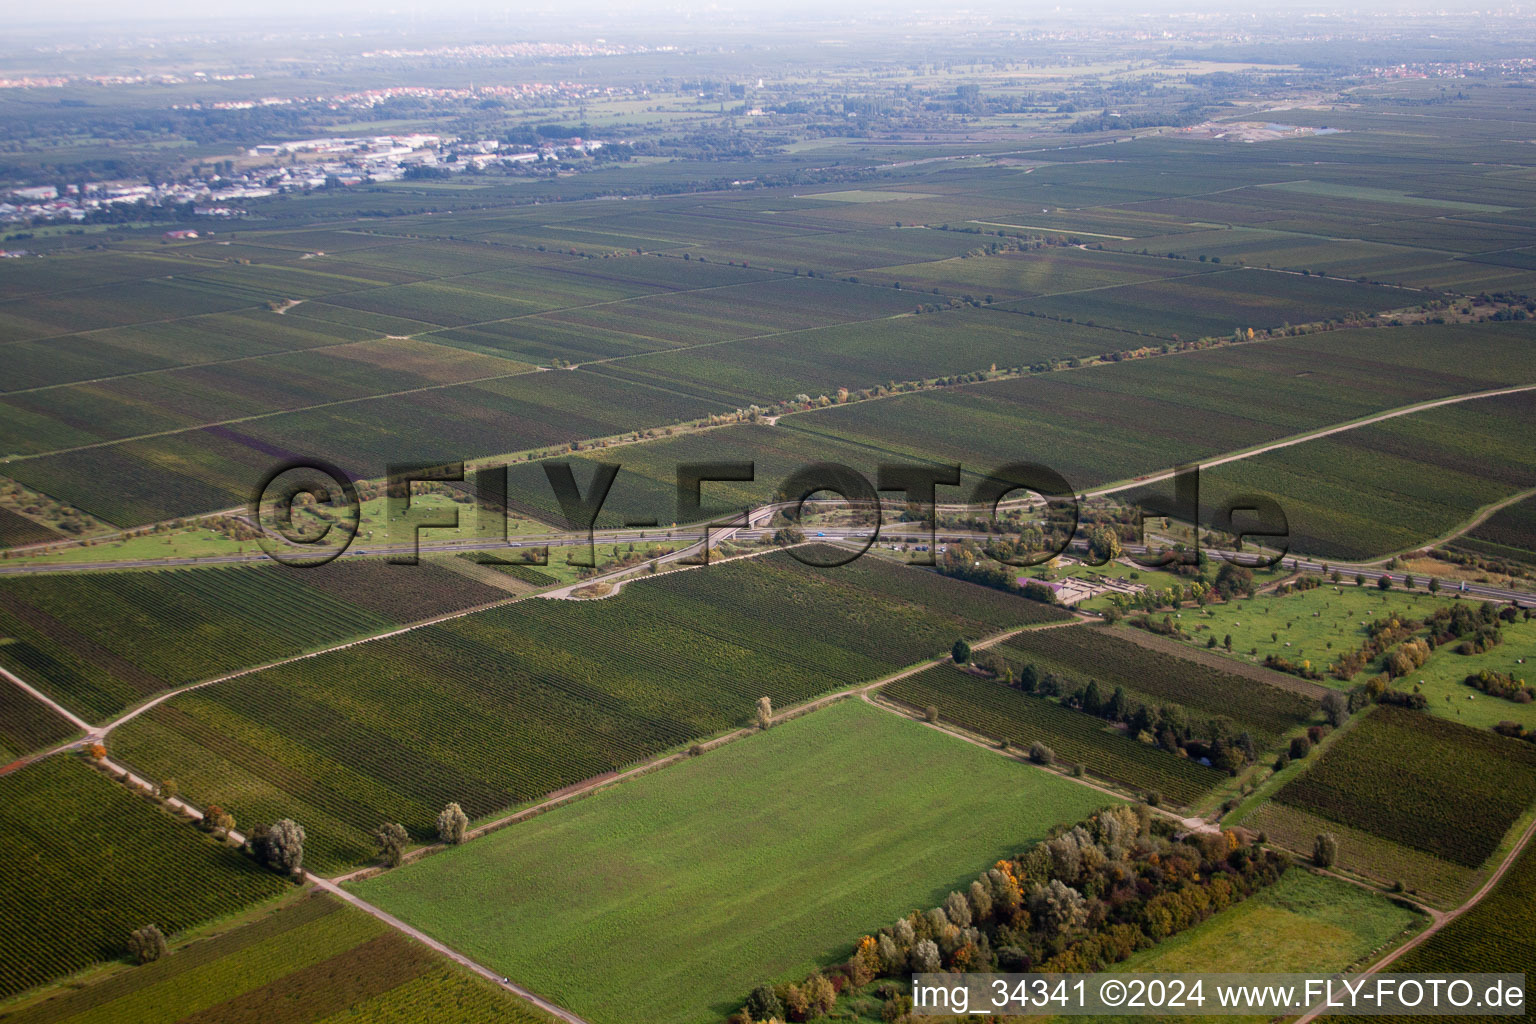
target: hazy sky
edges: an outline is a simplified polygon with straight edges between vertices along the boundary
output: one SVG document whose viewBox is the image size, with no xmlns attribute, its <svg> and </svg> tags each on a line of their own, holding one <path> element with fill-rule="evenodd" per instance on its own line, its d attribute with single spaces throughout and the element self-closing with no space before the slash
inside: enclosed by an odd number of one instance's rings
<svg viewBox="0 0 1536 1024">
<path fill-rule="evenodd" d="M 1251 12 L 1272 16 L 1280 12 L 1346 14 L 1352 12 L 1392 13 L 1483 10 L 1513 11 L 1513 6 L 1474 0 L 1353 0 L 1340 6 L 1319 0 L 1251 0 L 1213 5 L 1203 0 L 1080 0 L 1032 2 L 1013 0 L 972 0 L 961 5 L 860 0 L 730 0 L 724 3 L 701 0 L 581 0 L 508 3 L 491 0 L 458 0 L 449 11 L 441 2 L 370 2 L 366 0 L 263 0 L 251 5 L 210 5 L 202 0 L 137 0 L 129 6 L 112 0 L 83 0 L 62 6 L 19 6 L 7 14 L 8 23 L 85 25 L 132 24 L 143 26 L 170 21 L 192 29 L 233 19 L 255 23 L 267 19 L 366 28 L 391 19 L 414 20 L 420 23 L 467 21 L 477 17 L 499 21 L 530 20 L 552 28 L 563 28 L 568 39 L 586 35 L 583 16 L 599 18 L 606 23 L 633 22 L 635 27 L 663 27 L 670 21 L 735 21 L 754 16 L 774 21 L 797 18 L 888 17 L 896 11 L 957 17 L 967 12 L 1021 19 L 1070 19 L 1074 13 L 1109 12 L 1124 16 L 1155 16 L 1172 11 L 1202 12 L 1230 16 Z"/>
</svg>

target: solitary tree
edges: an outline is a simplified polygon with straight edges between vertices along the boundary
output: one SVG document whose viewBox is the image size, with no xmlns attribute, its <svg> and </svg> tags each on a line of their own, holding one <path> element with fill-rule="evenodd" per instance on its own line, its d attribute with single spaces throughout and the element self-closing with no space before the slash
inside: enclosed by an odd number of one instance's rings
<svg viewBox="0 0 1536 1024">
<path fill-rule="evenodd" d="M 771 701 L 768 695 L 758 698 L 754 714 L 754 721 L 758 728 L 765 730 L 771 726 L 773 719 L 773 711 Z"/>
<path fill-rule="evenodd" d="M 206 808 L 202 822 L 202 826 L 209 831 L 217 833 L 226 833 L 235 827 L 236 822 L 234 817 L 219 805 L 213 804 Z"/>
<path fill-rule="evenodd" d="M 404 849 L 409 841 L 409 835 L 402 825 L 395 823 L 384 823 L 374 830 L 373 839 L 380 849 L 381 858 L 388 867 L 398 867 L 402 861 Z"/>
<path fill-rule="evenodd" d="M 464 842 L 468 826 L 468 817 L 457 802 L 449 802 L 437 817 L 437 835 L 442 842 L 455 845 Z"/>
<path fill-rule="evenodd" d="M 1330 833 L 1319 833 L 1314 840 L 1313 859 L 1316 865 L 1323 868 L 1331 867 L 1335 863 L 1337 852 L 1337 843 L 1335 837 Z"/>
<path fill-rule="evenodd" d="M 128 951 L 136 963 L 142 965 L 158 959 L 168 952 L 168 943 L 160 929 L 154 924 L 149 924 L 131 932 L 128 941 Z"/>
<path fill-rule="evenodd" d="M 1436 577 L 1430 577 L 1428 584 L 1428 591 L 1433 594 L 1438 594 L 1441 588 L 1440 580 Z"/>
<path fill-rule="evenodd" d="M 1033 741 L 1030 746 L 1028 753 L 1029 759 L 1036 764 L 1047 765 L 1054 763 L 1055 757 L 1054 751 L 1041 741 Z"/>
<path fill-rule="evenodd" d="M 966 665 L 970 662 L 972 652 L 969 643 L 963 639 L 957 639 L 952 646 L 951 656 L 954 663 L 962 666 Z"/>
<path fill-rule="evenodd" d="M 1329 724 L 1335 727 L 1342 725 L 1349 717 L 1348 700 L 1345 695 L 1336 691 L 1329 691 L 1322 700 L 1322 710 Z"/>
<path fill-rule="evenodd" d="M 269 827 L 258 827 L 247 841 L 248 850 L 260 861 L 275 870 L 288 875 L 301 869 L 303 858 L 303 844 L 306 837 L 303 827 L 290 819 L 282 819 Z"/>
<path fill-rule="evenodd" d="M 1385 591 L 1390 590 L 1392 586 L 1392 582 L 1390 576 L 1385 573 L 1378 578 L 1377 585 L 1380 590 Z"/>
</svg>

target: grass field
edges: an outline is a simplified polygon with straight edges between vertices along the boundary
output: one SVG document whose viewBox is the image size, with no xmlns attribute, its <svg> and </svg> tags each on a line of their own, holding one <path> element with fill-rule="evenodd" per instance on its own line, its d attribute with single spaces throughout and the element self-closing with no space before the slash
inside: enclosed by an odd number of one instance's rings
<svg viewBox="0 0 1536 1024">
<path fill-rule="evenodd" d="M 1347 690 L 1383 670 L 1379 657 L 1348 682 L 1336 679 L 1326 671 L 1342 655 L 1358 649 L 1367 638 L 1370 624 L 1381 619 L 1425 619 L 1437 609 L 1454 603 L 1455 597 L 1430 595 L 1422 578 L 1412 592 L 1401 586 L 1402 573 L 1396 573 L 1397 585 L 1390 591 L 1380 591 L 1373 581 L 1358 587 L 1347 575 L 1342 582 L 1279 596 L 1271 593 L 1181 612 L 1179 622 L 1190 636 L 1189 645 L 1202 650 L 1211 636 L 1221 645 L 1227 636 L 1233 637 L 1232 658 L 1260 665 L 1270 654 L 1299 664 L 1306 662 L 1324 675 L 1321 685 Z M 1437 649 L 1425 664 L 1395 684 L 1402 689 L 1418 688 L 1429 700 L 1428 713 L 1471 727 L 1489 728 L 1505 719 L 1536 726 L 1536 704 L 1520 704 L 1483 694 L 1464 684 L 1465 677 L 1486 668 L 1524 678 L 1536 678 L 1530 666 L 1536 662 L 1536 623 L 1522 621 L 1502 626 L 1504 642 L 1478 655 L 1461 655 L 1450 645 Z"/>
<path fill-rule="evenodd" d="M 1016 853 L 1042 837 L 1051 823 L 1077 820 L 1107 801 L 1101 794 L 977 748 L 851 700 L 395 872 L 355 885 L 358 893 L 598 1024 L 644 1020 L 661 1024 L 713 1024 L 762 978 L 792 979 L 847 955 L 848 940 L 914 908 L 936 904 L 953 887 L 1005 853 Z"/>
<path fill-rule="evenodd" d="M 310 894 L 254 914 L 249 922 L 172 946 L 172 953 L 149 965 L 91 975 L 62 989 L 0 1012 L 5 1024 L 94 1024 L 130 1020 L 138 1024 L 241 1024 L 260 1021 L 275 1024 L 404 1024 L 441 1020 L 470 1023 L 551 1024 L 552 1018 L 400 934 L 383 923 L 326 895 Z"/>
<path fill-rule="evenodd" d="M 1118 969 L 1138 973 L 1217 972 L 1332 972 L 1345 970 L 1408 929 L 1427 923 L 1426 917 L 1348 883 L 1299 868 L 1290 871 L 1273 886 L 1206 921 L 1126 960 Z"/>
</svg>

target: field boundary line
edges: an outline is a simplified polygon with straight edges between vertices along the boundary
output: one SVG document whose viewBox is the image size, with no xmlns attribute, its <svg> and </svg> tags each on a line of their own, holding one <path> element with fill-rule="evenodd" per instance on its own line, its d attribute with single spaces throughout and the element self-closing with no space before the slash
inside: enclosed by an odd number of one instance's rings
<svg viewBox="0 0 1536 1024">
<path fill-rule="evenodd" d="M 910 713 L 893 698 L 886 698 L 876 692 L 878 688 L 872 687 L 861 696 L 865 702 L 888 713 L 913 721 L 949 736 L 1001 756 L 1122 801 L 1127 799 L 1124 794 L 1088 779 L 1053 770 L 1030 761 L 1026 754 L 1009 749 L 1005 750 L 977 734 L 971 734 L 957 727 L 952 727 L 936 722 L 930 722 L 914 711 Z M 1188 830 L 1204 833 L 1220 832 L 1219 827 L 1206 819 L 1196 816 L 1186 817 L 1160 807 L 1148 805 L 1150 812 L 1178 822 Z M 943 664 L 946 659 L 940 659 L 937 664 Z"/>
</svg>

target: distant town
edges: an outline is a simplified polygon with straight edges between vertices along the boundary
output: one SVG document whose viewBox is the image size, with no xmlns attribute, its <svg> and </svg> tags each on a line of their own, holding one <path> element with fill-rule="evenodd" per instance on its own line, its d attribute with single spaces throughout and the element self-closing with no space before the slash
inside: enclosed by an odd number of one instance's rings
<svg viewBox="0 0 1536 1024">
<path fill-rule="evenodd" d="M 505 168 L 541 164 L 558 165 L 598 154 L 609 142 L 575 136 L 548 139 L 537 144 L 514 144 L 491 140 L 469 140 L 425 134 L 336 137 L 258 144 L 241 153 L 239 160 L 270 160 L 236 171 L 236 157 L 215 162 L 215 171 L 181 181 L 148 184 L 124 181 L 31 186 L 12 189 L 0 203 L 0 224 L 80 223 L 116 219 L 130 207 L 188 207 L 195 218 L 230 219 L 247 215 L 241 201 L 281 194 L 415 178 L 437 178 L 499 166 Z"/>
</svg>

